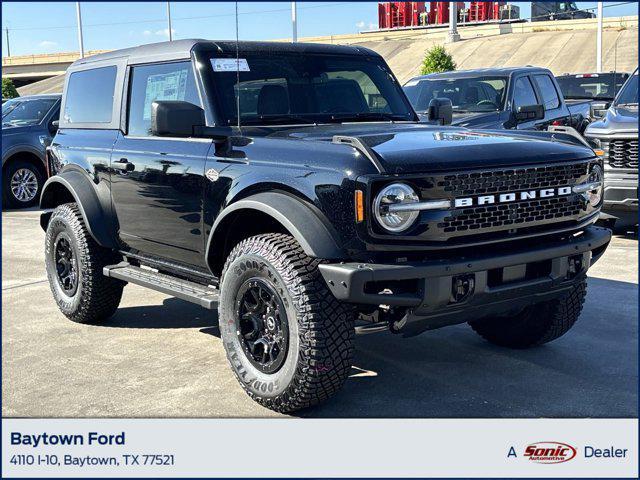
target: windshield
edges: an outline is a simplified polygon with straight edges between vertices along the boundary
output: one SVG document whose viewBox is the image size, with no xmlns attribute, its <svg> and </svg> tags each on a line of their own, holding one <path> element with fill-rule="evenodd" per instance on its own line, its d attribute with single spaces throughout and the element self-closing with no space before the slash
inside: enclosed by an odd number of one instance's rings
<svg viewBox="0 0 640 480">
<path fill-rule="evenodd" d="M 616 94 L 620 89 L 628 77 L 628 74 L 621 74 L 610 73 L 606 74 L 570 75 L 556 77 L 556 78 L 565 99 L 592 99 L 613 100 Z"/>
<path fill-rule="evenodd" d="M 211 71 L 218 107 L 228 125 L 236 125 L 239 109 L 242 125 L 264 125 L 377 121 L 413 121 L 417 120 L 414 112 L 385 63 L 380 58 L 351 55 L 303 54 L 281 52 L 256 54 L 244 52 L 238 62 L 240 72 L 236 71 L 236 58 L 210 57 Z"/>
<path fill-rule="evenodd" d="M 616 100 L 616 105 L 623 105 L 638 106 L 638 73 L 636 72 L 627 82 L 624 86 L 617 99 Z"/>
<path fill-rule="evenodd" d="M 2 104 L 2 117 L 3 117 L 11 111 L 18 105 L 22 102 L 19 100 L 11 99 L 13 100 L 9 100 Z"/>
<path fill-rule="evenodd" d="M 499 111 L 503 109 L 507 82 L 507 77 L 478 77 L 472 78 L 432 79 L 427 78 L 412 80 L 406 83 L 403 89 L 416 111 L 426 111 L 431 100 L 435 98 L 447 98 L 451 100 L 454 112 L 482 112 Z"/>
<path fill-rule="evenodd" d="M 23 126 L 36 124 L 40 122 L 57 101 L 55 98 L 44 98 L 35 100 L 24 100 L 17 103 L 9 112 L 5 114 L 5 105 L 3 105 L 3 115 L 2 122 L 3 126 Z"/>
</svg>

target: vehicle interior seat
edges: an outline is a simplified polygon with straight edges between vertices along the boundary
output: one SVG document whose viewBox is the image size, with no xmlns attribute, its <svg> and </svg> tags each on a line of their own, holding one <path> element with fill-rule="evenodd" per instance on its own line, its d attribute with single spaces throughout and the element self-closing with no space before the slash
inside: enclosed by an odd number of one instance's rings
<svg viewBox="0 0 640 480">
<path fill-rule="evenodd" d="M 290 106 L 288 93 L 285 87 L 281 85 L 263 85 L 258 96 L 257 109 L 257 115 L 269 115 L 286 114 L 290 112 Z"/>
<path fill-rule="evenodd" d="M 323 112 L 346 113 L 369 112 L 368 104 L 360 87 L 357 81 L 349 79 L 332 79 L 327 81 L 317 84 L 315 88 L 319 111 Z"/>
</svg>

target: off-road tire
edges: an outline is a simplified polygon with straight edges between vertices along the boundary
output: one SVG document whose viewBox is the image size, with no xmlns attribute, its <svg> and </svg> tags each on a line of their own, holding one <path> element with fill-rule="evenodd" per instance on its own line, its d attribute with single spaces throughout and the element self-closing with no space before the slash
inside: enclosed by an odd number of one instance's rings
<svg viewBox="0 0 640 480">
<path fill-rule="evenodd" d="M 328 289 L 318 270 L 319 260 L 307 256 L 295 239 L 288 235 L 274 233 L 261 235 L 245 239 L 233 248 L 225 263 L 220 283 L 219 322 L 221 334 L 229 362 L 240 384 L 252 399 L 270 409 L 281 412 L 290 412 L 313 406 L 326 400 L 340 389 L 348 376 L 352 364 L 355 331 L 354 327 L 355 309 L 348 305 L 338 302 Z M 236 297 L 242 284 L 256 277 L 271 283 L 282 300 L 287 314 L 289 346 L 283 366 L 273 373 L 265 374 L 251 363 L 240 343 Z"/>
<path fill-rule="evenodd" d="M 80 323 L 101 323 L 114 314 L 120 302 L 125 282 L 104 276 L 102 267 L 121 261 L 122 257 L 113 251 L 99 246 L 89 233 L 76 203 L 68 203 L 58 206 L 53 212 L 47 228 L 45 240 L 45 261 L 47 274 L 52 293 L 61 312 L 71 320 Z M 73 295 L 67 295 L 61 285 L 57 275 L 54 248 L 56 240 L 62 234 L 69 238 L 78 265 L 77 289 Z"/>
<path fill-rule="evenodd" d="M 32 163 L 22 160 L 12 160 L 5 168 L 3 172 L 3 182 L 2 186 L 3 190 L 2 199 L 3 206 L 14 209 L 31 207 L 35 205 L 39 202 L 40 196 L 44 182 L 43 176 L 40 170 Z M 15 173 L 22 169 L 29 170 L 33 175 L 37 183 L 37 190 L 34 197 L 27 201 L 22 201 L 15 196 L 11 189 L 11 182 Z"/>
<path fill-rule="evenodd" d="M 534 305 L 514 316 L 485 319 L 470 323 L 471 327 L 480 335 L 488 341 L 499 346 L 522 349 L 547 343 L 558 338 L 571 329 L 581 313 L 586 293 L 586 279 L 574 286 L 570 291 L 560 298 Z"/>
</svg>

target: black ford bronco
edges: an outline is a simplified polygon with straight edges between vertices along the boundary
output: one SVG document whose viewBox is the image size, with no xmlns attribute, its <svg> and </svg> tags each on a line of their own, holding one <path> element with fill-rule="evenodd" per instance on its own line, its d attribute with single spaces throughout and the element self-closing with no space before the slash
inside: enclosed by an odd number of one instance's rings
<svg viewBox="0 0 640 480">
<path fill-rule="evenodd" d="M 569 330 L 580 314 L 585 295 L 587 270 L 603 253 L 610 239 L 610 231 L 594 226 L 602 203 L 603 166 L 592 150 L 568 134 L 541 132 L 490 132 L 421 123 L 391 71 L 380 56 L 367 48 L 324 45 L 183 40 L 111 52 L 79 60 L 67 70 L 59 129 L 47 153 L 51 176 L 41 195 L 47 273 L 56 302 L 67 317 L 78 322 L 103 323 L 116 311 L 126 282 L 138 284 L 218 311 L 219 331 L 233 371 L 249 396 L 270 409 L 287 412 L 318 404 L 338 391 L 351 370 L 355 334 L 385 330 L 410 336 L 442 326 L 467 322 L 489 342 L 518 349 L 551 341 Z M 433 102 L 432 119 L 439 120 L 441 102 Z"/>
</svg>

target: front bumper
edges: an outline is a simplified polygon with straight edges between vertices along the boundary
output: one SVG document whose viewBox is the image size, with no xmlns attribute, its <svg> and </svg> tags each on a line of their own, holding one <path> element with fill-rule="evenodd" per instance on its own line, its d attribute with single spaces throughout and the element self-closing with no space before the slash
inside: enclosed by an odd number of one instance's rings
<svg viewBox="0 0 640 480">
<path fill-rule="evenodd" d="M 578 235 L 562 240 L 515 250 L 507 253 L 404 264 L 375 264 L 353 263 L 323 264 L 319 266 L 322 275 L 334 296 L 341 301 L 362 305 L 387 305 L 407 309 L 405 331 L 418 333 L 425 330 L 508 312 L 562 295 L 585 277 L 587 270 L 604 252 L 611 238 L 611 230 L 591 226 Z M 468 294 L 462 297 L 458 295 L 461 282 L 467 282 Z"/>
<path fill-rule="evenodd" d="M 611 169 L 605 170 L 604 202 L 603 211 L 607 212 L 624 211 L 636 212 L 638 209 L 638 174 L 637 170 L 628 170 L 622 171 Z"/>
</svg>

